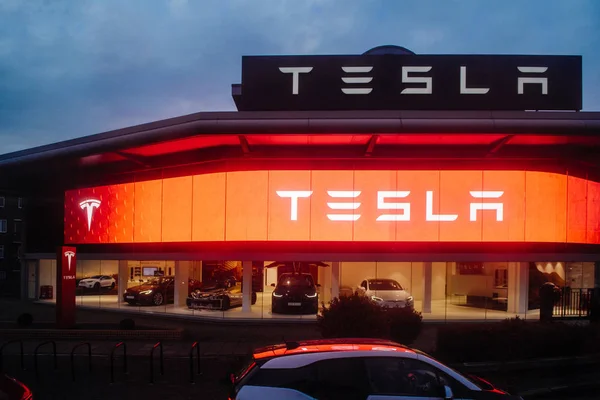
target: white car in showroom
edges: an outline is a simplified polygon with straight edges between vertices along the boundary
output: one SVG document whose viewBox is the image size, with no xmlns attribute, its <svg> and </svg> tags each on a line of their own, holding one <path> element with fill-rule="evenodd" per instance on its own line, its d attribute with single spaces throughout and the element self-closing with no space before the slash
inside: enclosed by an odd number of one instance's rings
<svg viewBox="0 0 600 400">
<path fill-rule="evenodd" d="M 116 281 L 113 277 L 104 275 L 96 275 L 80 280 L 78 286 L 85 289 L 93 289 L 98 290 L 102 288 L 105 289 L 114 289 L 116 285 Z"/>
<path fill-rule="evenodd" d="M 357 289 L 357 293 L 368 297 L 379 305 L 383 307 L 395 308 L 414 307 L 414 299 L 412 295 L 399 284 L 396 280 L 390 279 L 364 279 Z"/>
</svg>

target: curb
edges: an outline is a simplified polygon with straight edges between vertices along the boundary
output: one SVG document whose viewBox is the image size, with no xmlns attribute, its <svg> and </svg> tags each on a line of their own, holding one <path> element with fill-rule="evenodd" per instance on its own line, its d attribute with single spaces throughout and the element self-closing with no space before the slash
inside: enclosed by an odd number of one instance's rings
<svg viewBox="0 0 600 400">
<path fill-rule="evenodd" d="M 105 330 L 77 329 L 79 330 L 59 329 L 2 329 L 0 332 L 0 338 L 37 339 L 61 339 L 65 340 L 76 339 L 100 339 L 100 340 L 125 338 L 130 340 L 137 339 L 161 339 L 165 340 L 170 339 L 184 339 L 184 329 L 166 330 L 121 330 L 117 329 Z"/>
</svg>

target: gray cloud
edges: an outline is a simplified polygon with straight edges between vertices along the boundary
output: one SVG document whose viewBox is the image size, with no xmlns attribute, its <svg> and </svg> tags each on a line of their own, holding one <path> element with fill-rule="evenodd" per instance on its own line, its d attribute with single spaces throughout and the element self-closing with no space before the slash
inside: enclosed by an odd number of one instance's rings
<svg viewBox="0 0 600 400">
<path fill-rule="evenodd" d="M 420 53 L 479 53 L 582 54 L 584 58 L 584 109 L 600 109 L 600 32 L 600 3 L 594 0 L 550 1 L 491 1 L 261 0 L 141 0 L 124 2 L 117 0 L 41 1 L 0 0 L 0 153 L 155 120 L 201 111 L 235 109 L 230 96 L 230 84 L 240 82 L 242 54 L 327 54 L 360 53 L 379 44 L 400 44 Z"/>
</svg>

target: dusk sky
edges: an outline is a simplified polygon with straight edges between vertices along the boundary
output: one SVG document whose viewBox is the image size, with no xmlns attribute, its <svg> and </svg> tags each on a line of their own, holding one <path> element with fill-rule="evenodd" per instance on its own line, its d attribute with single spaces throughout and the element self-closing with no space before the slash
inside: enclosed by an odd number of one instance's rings
<svg viewBox="0 0 600 400">
<path fill-rule="evenodd" d="M 241 81 L 241 55 L 334 54 L 360 54 L 373 47 L 385 44 L 401 45 L 419 54 L 538 54 L 583 56 L 584 111 L 600 111 L 600 0 L 455 0 L 428 1 L 424 0 L 163 0 L 0 0 L 0 154 L 40 145 L 167 118 L 203 111 L 234 111 L 230 85 Z"/>
</svg>

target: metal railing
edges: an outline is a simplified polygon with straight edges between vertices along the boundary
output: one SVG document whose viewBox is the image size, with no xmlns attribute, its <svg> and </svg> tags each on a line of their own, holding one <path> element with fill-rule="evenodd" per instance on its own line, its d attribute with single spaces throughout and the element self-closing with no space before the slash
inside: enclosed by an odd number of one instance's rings
<svg viewBox="0 0 600 400">
<path fill-rule="evenodd" d="M 197 370 L 196 374 L 198 375 L 202 375 L 201 369 L 200 354 L 199 344 L 197 341 L 192 344 L 189 354 L 189 367 L 190 379 L 190 383 L 194 384 L 194 350 L 196 350 Z"/>
<path fill-rule="evenodd" d="M 92 357 L 91 344 L 88 342 L 84 342 L 76 345 L 73 348 L 70 355 L 71 369 L 72 379 L 74 383 L 76 380 L 74 361 L 75 350 L 80 347 L 85 346 L 87 346 L 88 352 L 88 370 L 91 374 L 92 370 Z"/>
<path fill-rule="evenodd" d="M 553 317 L 566 318 L 589 318 L 590 316 L 594 290 L 593 288 L 573 289 L 567 287 L 561 288 L 561 297 L 554 306 L 553 313 Z"/>
<path fill-rule="evenodd" d="M 150 384 L 154 384 L 154 351 L 158 346 L 160 349 L 159 355 L 160 359 L 160 372 L 161 376 L 164 376 L 164 368 L 163 347 L 162 342 L 158 341 L 153 347 L 150 354 Z"/>
<path fill-rule="evenodd" d="M 54 370 L 57 370 L 58 368 L 57 358 L 56 343 L 55 341 L 46 341 L 41 343 L 35 348 L 34 353 L 34 367 L 36 379 L 39 380 L 38 356 L 38 354 L 39 348 L 43 346 L 48 344 L 52 344 L 53 352 L 53 360 Z"/>
<path fill-rule="evenodd" d="M 110 383 L 113 384 L 114 382 L 114 354 L 116 350 L 120 347 L 123 347 L 123 373 L 126 374 L 128 373 L 127 358 L 127 348 L 126 343 L 122 342 L 118 342 L 113 348 L 110 355 Z"/>
<path fill-rule="evenodd" d="M 24 354 L 24 350 L 23 341 L 21 340 L 12 340 L 2 344 L 2 346 L 0 346 L 0 372 L 3 372 L 3 351 L 5 347 L 11 344 L 19 343 L 20 347 L 20 361 L 21 369 L 25 371 Z"/>
</svg>

